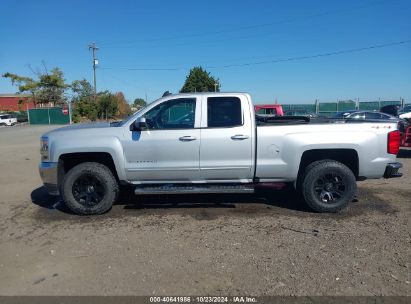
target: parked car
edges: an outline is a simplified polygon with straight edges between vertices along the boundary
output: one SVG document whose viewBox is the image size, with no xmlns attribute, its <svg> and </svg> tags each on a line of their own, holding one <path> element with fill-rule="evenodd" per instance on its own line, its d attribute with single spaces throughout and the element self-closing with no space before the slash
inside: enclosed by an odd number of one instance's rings
<svg viewBox="0 0 411 304">
<path fill-rule="evenodd" d="M 396 160 L 400 138 L 396 123 L 388 121 L 355 123 L 315 122 L 299 117 L 278 117 L 266 122 L 256 122 L 251 96 L 244 93 L 191 93 L 166 96 L 148 105 L 132 116 L 117 124 L 104 123 L 69 126 L 48 132 L 41 137 L 41 161 L 39 169 L 44 185 L 51 195 L 61 194 L 64 202 L 74 212 L 80 214 L 100 214 L 109 210 L 119 194 L 120 185 L 132 186 L 135 194 L 236 193 L 252 193 L 261 187 L 272 189 L 282 187 L 288 183 L 301 193 L 306 203 L 316 212 L 336 212 L 347 206 L 356 193 L 356 180 L 400 177 L 399 169 L 403 166 Z M 184 118 L 193 111 L 193 120 Z"/>
<path fill-rule="evenodd" d="M 406 113 L 411 112 L 411 104 L 408 104 L 406 105 L 402 108 L 399 110 L 399 112 L 404 113 Z"/>
<path fill-rule="evenodd" d="M 371 120 L 375 119 L 386 120 L 392 120 L 399 121 L 398 117 L 384 113 L 375 111 L 371 111 L 351 110 L 347 110 L 349 111 L 345 111 L 339 112 L 332 117 L 334 118 L 353 119 L 362 120 L 366 120 L 364 119 Z"/>
<path fill-rule="evenodd" d="M 0 125 L 12 126 L 16 124 L 17 124 L 17 118 L 13 117 L 13 115 L 9 114 L 0 114 Z"/>
<path fill-rule="evenodd" d="M 27 112 L 21 112 L 16 115 L 17 121 L 19 123 L 24 122 L 28 122 L 28 117 Z"/>
<path fill-rule="evenodd" d="M 340 112 L 334 115 L 333 118 L 341 119 L 358 120 L 387 120 L 392 121 L 397 123 L 400 133 L 404 133 L 408 125 L 406 121 L 402 119 L 389 114 L 384 113 L 376 111 L 370 111 L 352 110 L 348 110 L 350 111 L 346 111 Z"/>
<path fill-rule="evenodd" d="M 388 114 L 394 116 L 398 116 L 398 114 L 400 106 L 398 105 L 387 105 L 380 108 L 380 112 Z"/>
<path fill-rule="evenodd" d="M 302 109 L 300 110 L 296 109 L 294 110 L 285 111 L 284 116 L 302 116 L 312 118 L 316 118 L 319 116 L 313 112 L 312 112 Z"/>
<path fill-rule="evenodd" d="M 407 119 L 409 122 L 411 119 L 411 105 L 407 105 L 405 106 L 401 109 L 400 110 L 398 113 L 400 118 L 403 119 Z"/>
</svg>

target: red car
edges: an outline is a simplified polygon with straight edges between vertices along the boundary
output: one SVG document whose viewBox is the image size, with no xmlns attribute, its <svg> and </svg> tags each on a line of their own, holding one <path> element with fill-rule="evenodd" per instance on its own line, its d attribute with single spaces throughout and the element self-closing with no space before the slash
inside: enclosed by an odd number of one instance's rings
<svg viewBox="0 0 411 304">
<path fill-rule="evenodd" d="M 254 107 L 256 115 L 264 117 L 283 116 L 284 116 L 284 114 L 282 106 L 278 104 L 258 104 L 260 105 L 255 105 Z"/>
</svg>

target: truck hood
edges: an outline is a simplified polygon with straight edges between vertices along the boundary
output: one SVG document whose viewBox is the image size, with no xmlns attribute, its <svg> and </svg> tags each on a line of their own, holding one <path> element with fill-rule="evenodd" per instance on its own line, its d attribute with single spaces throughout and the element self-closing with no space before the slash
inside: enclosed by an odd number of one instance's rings
<svg viewBox="0 0 411 304">
<path fill-rule="evenodd" d="M 67 126 L 50 131 L 52 132 L 61 132 L 74 130 L 85 129 L 105 128 L 112 126 L 107 122 L 102 122 L 104 123 L 89 123 L 79 124 L 75 124 L 68 126 Z"/>
<path fill-rule="evenodd" d="M 110 128 L 113 126 L 108 122 L 104 122 L 102 123 L 92 123 L 76 124 L 68 126 L 67 126 L 53 130 L 43 135 L 44 136 L 48 136 L 56 134 L 63 135 L 67 134 L 68 135 L 72 133 L 79 133 L 76 131 L 85 130 L 96 131 L 100 132 L 101 131 L 96 129 L 105 129 Z M 93 134 L 95 133 L 94 131 Z"/>
</svg>

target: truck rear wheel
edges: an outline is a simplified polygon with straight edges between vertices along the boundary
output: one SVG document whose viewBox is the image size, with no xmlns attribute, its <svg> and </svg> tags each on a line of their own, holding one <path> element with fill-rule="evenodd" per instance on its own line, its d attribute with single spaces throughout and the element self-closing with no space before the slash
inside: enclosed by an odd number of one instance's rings
<svg viewBox="0 0 411 304">
<path fill-rule="evenodd" d="M 356 180 L 352 171 L 346 166 L 339 162 L 330 160 L 321 161 L 315 162 L 307 166 L 301 178 L 301 191 L 305 201 L 310 208 L 318 212 L 337 212 L 346 207 L 356 194 Z"/>
<path fill-rule="evenodd" d="M 65 175 L 61 189 L 64 202 L 71 211 L 81 215 L 102 214 L 108 211 L 112 206 L 118 195 L 119 191 L 118 183 L 109 168 L 99 163 L 91 162 L 85 162 L 74 167 Z"/>
</svg>

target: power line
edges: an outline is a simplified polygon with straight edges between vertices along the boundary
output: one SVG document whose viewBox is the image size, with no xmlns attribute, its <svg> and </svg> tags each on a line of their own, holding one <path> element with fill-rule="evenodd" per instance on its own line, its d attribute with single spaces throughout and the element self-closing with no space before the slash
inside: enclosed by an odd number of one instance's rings
<svg viewBox="0 0 411 304">
<path fill-rule="evenodd" d="M 411 40 L 402 41 L 371 46 L 351 49 L 338 51 L 306 56 L 292 57 L 281 59 L 263 61 L 237 64 L 233 64 L 220 66 L 212 66 L 206 67 L 210 69 L 219 68 L 223 68 L 240 67 L 245 66 L 258 65 L 272 63 L 276 63 L 292 61 L 311 59 L 315 58 L 332 56 L 350 53 L 360 52 L 369 50 L 389 47 L 394 46 L 403 45 L 411 42 Z"/>
<path fill-rule="evenodd" d="M 110 70 L 116 69 L 118 70 L 122 70 L 139 71 L 175 71 L 184 69 L 182 68 L 137 68 L 119 67 L 102 67 L 99 69 Z"/>
<path fill-rule="evenodd" d="M 373 1 L 369 3 L 340 9 L 333 10 L 312 14 L 307 16 L 290 18 L 283 20 L 278 21 L 259 24 L 251 25 L 228 29 L 198 33 L 189 34 L 157 38 L 138 39 L 136 40 L 122 41 L 107 43 L 100 43 L 105 46 L 120 45 L 138 44 L 139 43 L 151 42 L 166 41 L 183 39 L 188 38 L 195 38 L 207 36 L 212 36 L 229 33 L 245 31 L 277 25 L 289 23 L 296 21 L 299 21 L 303 19 L 308 19 L 337 14 L 361 9 L 378 5 L 388 2 L 392 2 L 397 0 L 382 0 L 378 1 Z"/>
<path fill-rule="evenodd" d="M 358 48 L 349 49 L 311 55 L 292 57 L 285 58 L 253 62 L 242 63 L 217 66 L 205 66 L 206 69 L 223 69 L 237 67 L 241 67 L 258 65 L 279 63 L 284 62 L 304 60 L 325 57 L 340 55 L 349 53 L 353 53 L 366 51 L 370 50 L 390 47 L 403 45 L 411 43 L 411 39 L 401 41 L 382 44 Z M 159 68 L 140 68 L 118 67 L 101 67 L 101 69 L 116 69 L 134 71 L 174 71 L 187 70 L 191 67 Z"/>
</svg>

